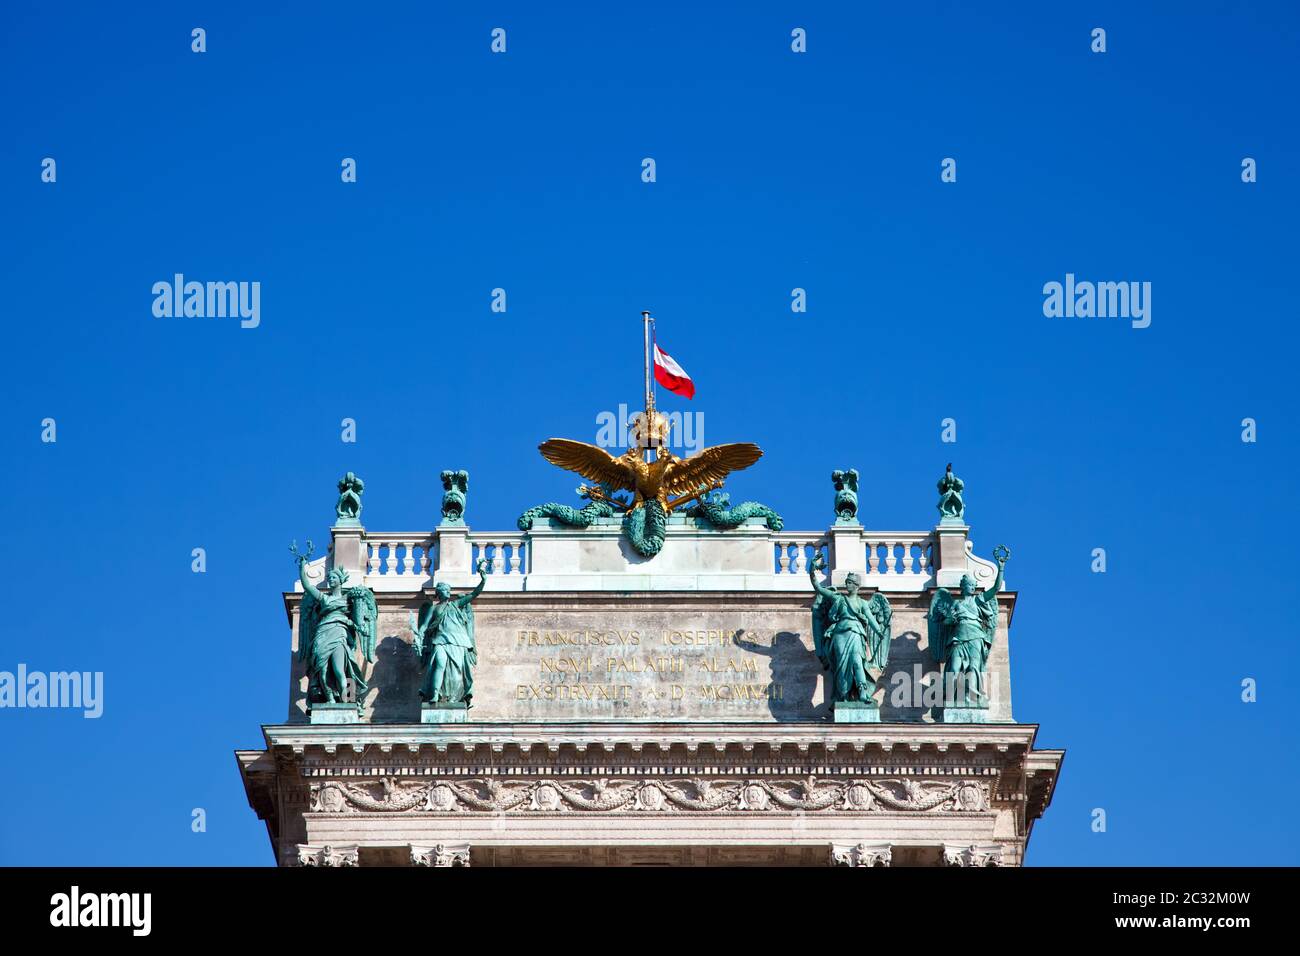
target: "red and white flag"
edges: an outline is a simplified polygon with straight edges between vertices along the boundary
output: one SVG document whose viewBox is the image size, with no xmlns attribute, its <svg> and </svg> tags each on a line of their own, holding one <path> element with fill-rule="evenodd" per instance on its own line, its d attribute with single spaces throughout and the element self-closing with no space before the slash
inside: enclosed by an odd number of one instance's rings
<svg viewBox="0 0 1300 956">
<path fill-rule="evenodd" d="M 654 373 L 657 382 L 665 388 L 688 399 L 693 398 L 695 389 L 691 378 L 677 362 L 655 344 L 653 353 Z"/>
</svg>

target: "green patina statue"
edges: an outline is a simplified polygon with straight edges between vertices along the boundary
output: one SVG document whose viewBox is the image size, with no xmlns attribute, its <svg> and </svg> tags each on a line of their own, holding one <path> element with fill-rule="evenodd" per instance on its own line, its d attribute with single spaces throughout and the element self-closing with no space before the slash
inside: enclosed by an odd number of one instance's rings
<svg viewBox="0 0 1300 956">
<path fill-rule="evenodd" d="M 938 483 L 938 489 L 940 493 L 940 499 L 937 506 L 942 519 L 960 521 L 964 519 L 964 500 L 962 494 L 964 487 L 962 480 L 955 476 L 952 471 L 952 466 L 949 462 L 945 474 Z"/>
<path fill-rule="evenodd" d="M 599 518 L 612 517 L 615 513 L 615 508 L 607 501 L 613 491 L 606 483 L 595 487 L 580 485 L 577 490 L 579 496 L 588 499 L 588 503 L 579 510 L 557 502 L 550 502 L 528 509 L 518 518 L 517 525 L 521 531 L 531 530 L 537 518 L 544 517 L 554 518 L 567 526 L 585 528 L 590 526 Z"/>
<path fill-rule="evenodd" d="M 955 597 L 942 587 L 935 590 L 927 617 L 929 645 L 933 659 L 945 668 L 945 701 L 959 684 L 962 690 L 961 701 L 954 700 L 951 706 L 988 707 L 988 696 L 984 684 L 984 676 L 998 624 L 998 605 L 996 596 L 1003 583 L 1003 571 L 1011 551 L 1000 544 L 994 551 L 998 572 L 994 583 L 982 593 L 978 592 L 975 579 L 968 574 L 963 576 L 960 583 L 960 597 Z"/>
<path fill-rule="evenodd" d="M 588 499 L 588 504 L 579 510 L 553 501 L 528 509 L 518 518 L 518 527 L 524 531 L 530 530 L 538 517 L 549 517 L 571 527 L 589 527 L 598 518 L 614 517 L 619 511 L 623 511 L 622 532 L 634 549 L 643 556 L 652 557 L 663 547 L 669 517 L 663 510 L 652 505 L 635 509 L 617 496 L 608 483 L 593 486 L 581 485 L 577 490 L 581 497 Z M 770 530 L 781 531 L 784 521 L 776 511 L 758 502 L 746 501 L 732 508 L 727 493 L 714 491 L 701 494 L 694 504 L 681 510 L 683 516 L 701 520 L 716 528 L 725 530 L 738 527 L 751 517 L 763 518 Z"/>
<path fill-rule="evenodd" d="M 299 662 L 305 663 L 309 680 L 307 703 L 309 712 L 313 703 L 355 703 L 359 711 L 363 708 L 368 685 L 364 675 L 364 663 L 374 663 L 378 615 L 375 597 L 370 589 L 358 586 L 343 590 L 349 576 L 343 568 L 331 568 L 326 574 L 326 591 L 317 589 L 307 577 L 307 566 L 313 546 L 308 540 L 306 553 L 297 552 L 296 543 L 289 548 L 296 557 L 304 593 L 299 614 Z M 359 650 L 364 662 L 359 664 L 355 657 Z"/>
<path fill-rule="evenodd" d="M 487 561 L 481 559 L 476 566 L 481 580 L 472 592 L 453 598 L 449 585 L 439 582 L 435 588 L 437 603 L 425 601 L 417 618 L 412 614 L 411 629 L 414 636 L 413 649 L 426 674 L 418 692 L 424 702 L 432 704 L 471 704 L 473 692 L 473 670 L 477 662 L 472 602 L 483 590 L 486 584 Z"/>
<path fill-rule="evenodd" d="M 683 511 L 686 516 L 703 520 L 713 527 L 726 530 L 738 527 L 750 518 L 762 518 L 770 530 L 781 531 L 784 525 L 782 517 L 771 508 L 759 502 L 745 501 L 734 507 L 730 507 L 730 496 L 726 492 L 714 491 L 702 495 L 696 503 Z"/>
<path fill-rule="evenodd" d="M 831 476 L 836 491 L 835 502 L 835 510 L 838 523 L 856 523 L 858 506 L 858 491 L 859 473 L 855 468 L 843 471 L 839 470 L 834 471 Z"/>
<path fill-rule="evenodd" d="M 348 472 L 338 483 L 339 497 L 336 504 L 337 524 L 353 524 L 358 523 L 362 507 L 361 495 L 364 490 L 364 483 L 354 472 Z"/>
<path fill-rule="evenodd" d="M 818 552 L 810 565 L 809 576 L 817 595 L 812 604 L 812 625 L 815 651 L 824 668 L 830 672 L 831 695 L 834 702 L 858 701 L 876 707 L 873 697 L 877 681 L 887 666 L 891 640 L 892 609 L 883 594 L 877 593 L 868 601 L 859 596 L 860 579 L 852 572 L 846 577 L 844 594 L 827 587 L 818 581 L 816 572 L 825 566 L 824 557 Z M 874 679 L 870 675 L 871 670 L 881 672 Z"/>
<path fill-rule="evenodd" d="M 444 490 L 442 502 L 442 516 L 444 524 L 463 524 L 469 476 L 467 471 L 444 470 L 440 475 Z"/>
</svg>

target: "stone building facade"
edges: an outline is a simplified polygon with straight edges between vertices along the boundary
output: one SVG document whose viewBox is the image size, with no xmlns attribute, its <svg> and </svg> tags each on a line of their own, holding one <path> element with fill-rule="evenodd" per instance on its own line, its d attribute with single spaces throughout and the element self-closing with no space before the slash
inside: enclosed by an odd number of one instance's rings
<svg viewBox="0 0 1300 956">
<path fill-rule="evenodd" d="M 306 676 L 296 658 L 301 585 L 283 595 L 291 631 L 287 715 L 263 728 L 264 748 L 236 752 L 250 804 L 264 823 L 280 865 L 1020 865 L 1032 827 L 1050 802 L 1064 752 L 1035 749 L 1036 725 L 1014 720 L 1011 693 L 1010 633 L 1017 593 L 1003 588 L 989 670 L 990 705 L 981 722 L 954 722 L 931 691 L 941 686 L 927 643 L 926 615 L 934 587 L 954 588 L 965 573 L 987 588 L 997 566 L 974 553 L 967 526 L 949 521 L 925 532 L 876 532 L 843 520 L 822 532 L 774 532 L 757 519 L 725 532 L 674 515 L 661 553 L 647 560 L 628 549 L 613 518 L 581 530 L 542 520 L 528 533 L 484 533 L 453 521 L 425 533 L 378 533 L 341 521 L 327 556 L 309 565 L 309 577 L 322 580 L 328 567 L 341 567 L 375 592 L 379 611 L 378 643 L 365 702 L 348 713 L 308 713 Z M 894 612 L 889 667 L 878 682 L 879 723 L 834 722 L 811 636 L 809 563 L 820 551 L 836 586 L 854 572 L 868 594 L 885 593 Z M 471 569 L 481 557 L 489 562 L 487 590 L 474 602 L 478 655 L 473 706 L 456 722 L 423 722 L 409 621 L 439 581 L 460 591 L 478 581 Z"/>
</svg>

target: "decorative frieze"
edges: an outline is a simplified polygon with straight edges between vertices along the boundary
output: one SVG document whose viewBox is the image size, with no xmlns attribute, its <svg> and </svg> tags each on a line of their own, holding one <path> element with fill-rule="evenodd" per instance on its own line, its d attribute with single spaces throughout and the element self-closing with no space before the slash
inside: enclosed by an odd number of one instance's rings
<svg viewBox="0 0 1300 956">
<path fill-rule="evenodd" d="M 656 778 L 612 780 L 603 777 L 587 780 L 505 780 L 493 777 L 413 783 L 389 777 L 373 782 L 326 781 L 311 784 L 310 813 L 563 812 L 691 812 L 756 813 L 789 811 L 812 812 L 983 812 L 990 809 L 989 782 L 970 779 L 952 782 L 909 779 L 859 779 L 825 782 L 811 776 L 797 780 L 721 780 L 702 777 L 679 779 Z"/>
</svg>

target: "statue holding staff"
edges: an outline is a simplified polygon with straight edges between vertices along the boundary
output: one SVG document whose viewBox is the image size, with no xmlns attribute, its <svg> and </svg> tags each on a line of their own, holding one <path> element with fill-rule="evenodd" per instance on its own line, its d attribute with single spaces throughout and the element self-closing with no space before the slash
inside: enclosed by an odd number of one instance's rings
<svg viewBox="0 0 1300 956">
<path fill-rule="evenodd" d="M 419 692 L 423 702 L 434 704 L 464 703 L 467 707 L 471 705 L 473 689 L 473 669 L 477 662 L 472 602 L 483 590 L 486 584 L 487 561 L 480 558 L 477 567 L 480 577 L 478 585 L 469 593 L 453 598 L 450 587 L 443 581 L 435 586 L 436 602 L 424 602 L 418 616 L 411 615 L 411 629 L 414 636 L 413 650 L 426 673 Z"/>
<path fill-rule="evenodd" d="M 297 560 L 304 593 L 299 614 L 299 661 L 306 664 L 309 681 L 307 700 L 309 711 L 312 703 L 334 703 L 355 702 L 359 710 L 363 707 L 368 685 L 363 672 L 364 664 L 358 664 L 356 654 L 359 650 L 365 662 L 374 663 L 375 657 L 378 612 L 374 594 L 369 588 L 358 586 L 343 590 L 349 576 L 343 568 L 331 568 L 326 575 L 326 591 L 316 588 L 307 576 L 307 566 L 313 546 L 308 540 L 306 553 L 299 552 L 294 544 L 289 548 Z"/>
</svg>

